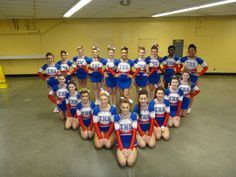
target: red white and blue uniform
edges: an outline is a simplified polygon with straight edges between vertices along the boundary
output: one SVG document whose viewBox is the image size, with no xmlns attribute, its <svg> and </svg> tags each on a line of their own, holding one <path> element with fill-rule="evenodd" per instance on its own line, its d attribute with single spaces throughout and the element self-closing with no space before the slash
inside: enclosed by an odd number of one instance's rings
<svg viewBox="0 0 236 177">
<path fill-rule="evenodd" d="M 56 104 L 57 104 L 57 108 L 58 106 L 58 111 L 61 112 L 66 112 L 66 100 L 65 102 L 66 95 L 68 92 L 67 86 L 65 83 L 64 86 L 61 87 L 60 85 L 57 85 L 53 87 L 52 88 L 49 93 L 49 96 L 48 96 L 51 101 Z M 58 99 L 60 101 L 62 102 L 59 104 L 58 105 L 57 102 Z M 56 94 L 57 100 L 54 97 L 54 95 L 53 97 L 54 93 Z"/>
<path fill-rule="evenodd" d="M 117 113 L 116 108 L 114 106 L 110 106 L 110 107 L 109 111 L 102 111 L 99 106 L 96 106 L 93 110 L 93 121 L 95 129 L 96 134 L 98 135 L 99 139 L 101 139 L 103 138 L 101 132 L 102 132 L 106 133 L 105 138 L 109 139 L 110 136 L 114 129 L 114 117 Z"/>
<path fill-rule="evenodd" d="M 106 66 L 106 72 L 108 76 L 106 79 L 106 85 L 108 88 L 112 88 L 117 87 L 117 78 L 115 77 L 116 73 L 116 70 L 117 68 L 115 64 L 117 61 L 117 59 L 112 59 L 114 60 L 107 59 L 105 63 L 104 63 Z"/>
<path fill-rule="evenodd" d="M 90 101 L 88 107 L 84 107 L 84 106 L 81 101 L 77 106 L 77 115 L 79 119 L 80 125 L 84 131 L 85 129 L 85 127 L 89 127 L 91 131 L 93 123 L 92 119 L 93 115 L 92 114 L 92 110 L 94 109 L 95 105 L 94 103 Z"/>
<path fill-rule="evenodd" d="M 180 112 L 182 104 L 183 98 L 183 91 L 181 89 L 177 88 L 177 90 L 174 90 L 170 88 L 172 87 L 165 89 L 165 94 L 164 98 L 170 102 L 170 115 L 172 118 L 176 116 L 180 116 Z"/>
<path fill-rule="evenodd" d="M 120 114 L 116 114 L 114 118 L 114 123 L 118 145 L 119 149 L 121 150 L 124 148 L 128 148 L 133 149 L 137 144 L 136 136 L 137 128 L 137 114 L 132 112 L 129 116 L 124 118 Z"/>
<path fill-rule="evenodd" d="M 126 61 L 122 61 L 124 60 L 120 59 L 116 61 L 117 71 L 119 75 L 117 79 L 117 84 L 120 89 L 126 89 L 130 88 L 132 81 L 132 79 L 128 77 L 129 74 L 130 76 L 132 72 L 132 68 L 134 64 L 135 63 L 131 60 L 129 59 Z"/>
<path fill-rule="evenodd" d="M 72 93 L 68 93 L 67 92 L 66 97 L 67 113 L 69 117 L 77 118 L 76 117 L 78 116 L 76 115 L 77 105 L 80 103 L 81 99 L 80 101 L 80 96 L 79 92 L 76 91 L 74 95 L 70 94 Z"/>
<path fill-rule="evenodd" d="M 106 61 L 106 60 L 102 58 L 97 61 L 96 62 L 93 58 L 89 58 L 87 61 L 88 65 L 89 63 L 89 69 L 93 72 L 90 74 L 90 78 L 91 82 L 95 83 L 102 82 L 103 78 L 104 78 L 103 67 Z"/>
<path fill-rule="evenodd" d="M 145 60 L 138 58 L 134 60 L 134 67 L 136 70 L 139 69 L 139 71 L 136 76 L 135 78 L 135 82 L 136 86 L 141 87 L 145 87 L 148 83 L 148 77 L 146 68 L 147 64 Z"/>
<path fill-rule="evenodd" d="M 51 88 L 57 85 L 58 85 L 58 80 L 55 78 L 58 74 L 60 66 L 56 64 L 54 64 L 51 66 L 47 65 L 49 64 L 45 64 L 39 69 L 38 73 L 40 78 L 44 79 L 45 81 L 46 79 L 47 77 L 48 78 L 50 78 L 47 81 L 48 86 L 52 87 Z M 42 74 L 43 71 L 47 72 L 46 73 L 46 77 L 46 78 L 43 75 Z"/>
<path fill-rule="evenodd" d="M 160 67 L 161 59 L 160 57 L 156 58 L 154 58 L 150 56 L 148 56 L 145 60 L 148 65 L 149 63 L 149 77 L 148 81 L 149 83 L 154 85 L 159 83 L 160 81 L 160 74 L 158 72 L 160 69 L 161 71 Z"/>
<path fill-rule="evenodd" d="M 190 99 L 194 96 L 195 96 L 199 93 L 199 89 L 197 85 L 193 85 L 193 84 L 186 82 L 188 83 L 186 83 L 182 81 L 180 81 L 179 89 L 181 89 L 183 91 L 184 95 L 182 104 L 182 108 L 183 110 L 187 110 L 189 107 L 190 103 Z"/>
<path fill-rule="evenodd" d="M 165 83 L 170 83 L 171 81 L 172 76 L 176 73 L 175 69 L 178 70 L 177 62 L 179 59 L 179 57 L 178 56 L 174 56 L 171 58 L 168 56 L 166 56 L 162 58 L 162 63 L 161 63 L 163 66 L 164 75 L 164 79 Z"/>
<path fill-rule="evenodd" d="M 187 69 L 189 71 L 190 75 L 190 81 L 195 85 L 197 84 L 198 80 L 198 74 L 199 74 L 199 76 L 203 75 L 206 71 L 207 71 L 208 67 L 204 60 L 198 57 L 197 57 L 193 59 L 191 59 L 187 56 L 186 56 L 182 58 L 176 63 L 181 64 L 183 64 L 185 69 Z M 197 74 L 197 69 L 198 65 L 201 65 L 203 68 L 203 70 L 199 73 L 198 72 Z"/>
<path fill-rule="evenodd" d="M 151 103 L 149 104 L 153 105 L 155 113 L 155 126 L 159 127 L 164 126 L 165 128 L 168 122 L 170 111 L 170 104 L 168 100 L 164 99 L 163 100 L 159 102 L 159 101 L 155 99 L 149 102 Z"/>
<path fill-rule="evenodd" d="M 57 65 L 61 66 L 59 68 L 60 73 L 61 73 L 66 76 L 66 83 L 68 84 L 71 79 L 70 71 L 70 67 L 72 67 L 72 62 L 67 60 L 64 62 L 60 60 L 60 61 L 57 62 Z"/>
<path fill-rule="evenodd" d="M 73 57 L 73 62 L 77 63 L 72 66 L 76 69 L 75 70 L 77 78 L 82 80 L 86 79 L 88 74 L 87 73 L 86 66 L 87 68 L 87 60 L 90 58 L 86 56 L 84 56 L 81 58 L 78 57 L 80 56 L 77 56 Z"/>
<path fill-rule="evenodd" d="M 155 116 L 154 106 L 152 104 L 148 104 L 146 109 L 144 110 L 140 110 L 139 104 L 136 104 L 133 110 L 133 112 L 137 113 L 138 117 L 138 131 L 141 136 L 145 135 L 144 134 L 144 132 L 149 131 L 148 133 L 150 136 L 152 135 L 154 122 Z"/>
</svg>

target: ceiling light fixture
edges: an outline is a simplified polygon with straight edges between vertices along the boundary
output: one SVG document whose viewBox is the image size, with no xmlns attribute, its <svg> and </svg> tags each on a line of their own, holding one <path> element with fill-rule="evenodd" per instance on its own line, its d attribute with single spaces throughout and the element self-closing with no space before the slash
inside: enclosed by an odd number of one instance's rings
<svg viewBox="0 0 236 177">
<path fill-rule="evenodd" d="M 70 17 L 71 16 L 76 12 L 85 6 L 93 0 L 81 0 L 76 4 L 63 15 L 63 17 Z"/>
<path fill-rule="evenodd" d="M 152 17 L 159 17 L 166 16 L 174 14 L 182 13 L 196 10 L 201 9 L 213 7 L 227 4 L 236 2 L 236 0 L 225 0 L 223 1 L 212 3 L 207 4 L 193 7 L 182 9 L 169 12 L 163 13 L 152 15 Z"/>
</svg>

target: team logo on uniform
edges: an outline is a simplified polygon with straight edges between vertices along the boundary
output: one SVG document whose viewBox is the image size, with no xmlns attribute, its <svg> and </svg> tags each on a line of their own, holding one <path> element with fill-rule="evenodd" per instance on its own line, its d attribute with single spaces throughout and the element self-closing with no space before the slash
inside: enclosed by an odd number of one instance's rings
<svg viewBox="0 0 236 177">
<path fill-rule="evenodd" d="M 119 122 L 120 126 L 120 130 L 123 132 L 130 132 L 132 129 L 132 121 L 129 119 L 123 119 Z"/>
<path fill-rule="evenodd" d="M 81 111 L 81 115 L 86 118 L 90 117 L 92 109 L 89 107 L 85 107 L 87 108 L 82 108 Z"/>
<path fill-rule="evenodd" d="M 165 112 L 166 105 L 162 103 L 163 104 L 155 104 L 154 108 L 156 116 L 157 115 L 163 115 L 166 111 Z"/>
<path fill-rule="evenodd" d="M 159 65 L 159 61 L 156 59 L 151 59 L 150 61 L 150 65 L 152 65 L 152 67 L 158 67 Z"/>
<path fill-rule="evenodd" d="M 193 70 L 197 68 L 198 63 L 194 60 L 187 60 L 185 63 L 185 67 L 190 70 Z"/>
<path fill-rule="evenodd" d="M 80 66 L 84 65 L 86 62 L 84 59 L 77 59 L 77 65 Z"/>
<path fill-rule="evenodd" d="M 66 64 L 61 64 L 61 71 L 68 71 L 69 70 L 69 66 Z"/>
<path fill-rule="evenodd" d="M 101 67 L 101 63 L 99 62 L 94 62 L 96 61 L 93 62 L 90 64 L 91 68 L 95 69 L 99 69 L 97 68 Z"/>
<path fill-rule="evenodd" d="M 58 72 L 57 71 L 56 67 L 49 67 L 46 69 L 46 73 L 49 75 L 54 75 Z"/>
<path fill-rule="evenodd" d="M 179 96 L 179 94 L 177 93 L 170 93 L 169 95 L 169 99 L 170 103 L 174 104 L 178 102 Z"/>
<path fill-rule="evenodd" d="M 120 63 L 118 66 L 118 70 L 122 72 L 129 72 L 130 70 L 130 65 L 127 63 Z"/>
<path fill-rule="evenodd" d="M 98 115 L 99 122 L 102 124 L 106 124 L 106 125 L 110 123 L 111 119 L 112 116 L 110 112 L 99 112 Z"/>
<path fill-rule="evenodd" d="M 56 94 L 58 94 L 56 95 L 60 98 L 65 98 L 66 97 L 66 93 L 69 91 L 65 88 L 60 88 L 62 89 L 58 89 Z"/>
<path fill-rule="evenodd" d="M 173 67 L 175 63 L 175 61 L 172 57 L 171 59 L 167 59 L 166 62 L 168 67 Z"/>
</svg>

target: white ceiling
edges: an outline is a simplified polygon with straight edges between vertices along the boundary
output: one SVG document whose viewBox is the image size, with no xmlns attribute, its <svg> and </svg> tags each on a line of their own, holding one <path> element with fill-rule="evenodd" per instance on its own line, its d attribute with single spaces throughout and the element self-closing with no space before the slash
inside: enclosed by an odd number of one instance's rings
<svg viewBox="0 0 236 177">
<path fill-rule="evenodd" d="M 220 0 L 131 0 L 131 4 L 128 6 L 120 6 L 120 0 L 91 0 L 93 1 L 72 16 L 72 18 L 126 18 L 145 17 L 149 17 L 154 14 L 166 12 L 188 7 L 219 1 Z M 63 14 L 74 4 L 78 1 L 76 0 L 0 0 L 0 19 L 23 18 L 62 18 Z M 236 2 L 231 4 L 225 5 L 212 8 L 204 9 L 176 15 L 171 16 L 211 16 L 232 15 L 236 15 Z"/>
</svg>

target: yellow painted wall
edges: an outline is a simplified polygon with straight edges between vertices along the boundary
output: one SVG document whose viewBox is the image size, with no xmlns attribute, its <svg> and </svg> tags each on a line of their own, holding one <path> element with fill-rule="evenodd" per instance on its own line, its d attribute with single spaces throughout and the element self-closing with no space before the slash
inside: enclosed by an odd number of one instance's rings
<svg viewBox="0 0 236 177">
<path fill-rule="evenodd" d="M 100 47 L 100 56 L 106 57 L 107 53 L 106 49 L 107 45 L 112 44 L 118 48 L 125 45 L 129 47 L 129 57 L 134 59 L 137 55 L 137 45 L 145 45 L 147 49 L 147 54 L 149 54 L 149 49 L 152 44 L 157 43 L 160 45 L 160 56 L 166 55 L 168 45 L 172 44 L 172 39 L 184 39 L 184 54 L 186 54 L 187 46 L 191 43 L 195 43 L 198 48 L 198 55 L 206 60 L 209 66 L 208 72 L 213 72 L 236 73 L 236 57 L 235 53 L 236 41 L 236 16 L 229 17 L 217 17 L 168 18 L 124 19 L 60 19 L 38 20 L 34 21 L 30 20 L 18 20 L 15 24 L 10 20 L 0 20 L 0 56 L 45 54 L 48 50 L 55 54 L 57 61 L 59 58 L 59 53 L 62 48 L 69 52 L 69 58 L 72 58 L 76 53 L 76 47 L 81 44 L 86 48 L 86 55 L 90 56 L 91 52 L 91 46 L 96 45 Z M 32 60 L 0 60 L 0 65 L 2 65 L 6 74 L 32 74 L 36 73 L 38 69 L 45 61 L 44 59 L 36 59 Z M 117 51 L 116 56 L 119 57 L 119 51 Z"/>
</svg>

